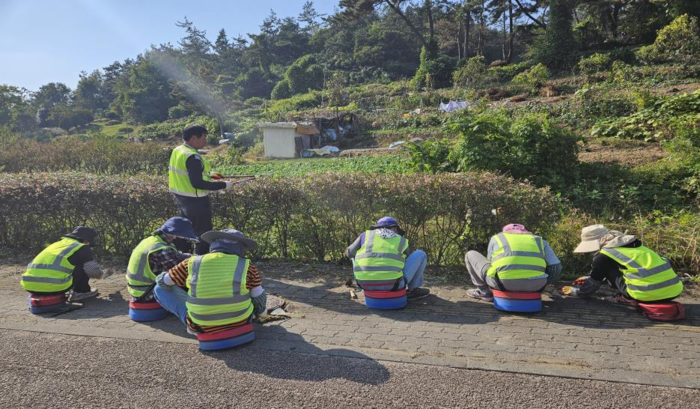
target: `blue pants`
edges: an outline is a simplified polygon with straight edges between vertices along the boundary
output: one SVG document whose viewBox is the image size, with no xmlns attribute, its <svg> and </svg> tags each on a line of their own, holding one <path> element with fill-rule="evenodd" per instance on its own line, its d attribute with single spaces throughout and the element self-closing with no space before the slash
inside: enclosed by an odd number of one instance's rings
<svg viewBox="0 0 700 409">
<path fill-rule="evenodd" d="M 168 273 L 161 273 L 156 279 L 156 286 L 154 287 L 153 294 L 160 305 L 165 309 L 175 315 L 186 325 L 186 320 L 185 320 L 187 312 L 186 302 L 188 295 L 186 291 L 176 285 L 170 286 L 166 285 L 163 281 L 163 276 Z"/>
<path fill-rule="evenodd" d="M 427 263 L 427 254 L 421 250 L 416 250 L 409 255 L 405 260 L 404 273 L 404 282 L 408 283 L 408 289 L 409 291 L 419 287 L 423 284 L 423 276 Z M 353 266 L 356 260 L 352 259 Z"/>
</svg>

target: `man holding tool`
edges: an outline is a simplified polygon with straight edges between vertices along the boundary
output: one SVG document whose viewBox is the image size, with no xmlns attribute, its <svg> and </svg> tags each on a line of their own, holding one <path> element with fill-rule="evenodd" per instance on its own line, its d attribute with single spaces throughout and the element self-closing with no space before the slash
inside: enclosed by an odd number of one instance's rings
<svg viewBox="0 0 700 409">
<path fill-rule="evenodd" d="M 171 155 L 169 166 L 169 189 L 173 196 L 182 216 L 191 221 L 195 233 L 199 238 L 203 233 L 213 229 L 211 201 L 208 195 L 210 191 L 229 189 L 235 183 L 226 181 L 212 181 L 212 179 L 219 180 L 223 178 L 220 174 L 212 173 L 210 164 L 198 151 L 207 145 L 207 129 L 200 125 L 192 125 L 185 128 L 183 132 L 184 143 L 174 149 Z M 200 239 L 195 249 L 196 254 L 206 254 L 209 250 L 209 244 Z"/>
</svg>

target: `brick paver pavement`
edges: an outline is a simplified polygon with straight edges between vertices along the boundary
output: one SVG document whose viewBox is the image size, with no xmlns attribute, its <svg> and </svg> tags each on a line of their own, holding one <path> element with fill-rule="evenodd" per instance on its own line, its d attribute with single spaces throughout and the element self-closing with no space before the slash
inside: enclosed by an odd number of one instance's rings
<svg viewBox="0 0 700 409">
<path fill-rule="evenodd" d="M 250 348 L 355 357 L 424 364 L 670 386 L 700 388 L 700 319 L 694 314 L 700 307 L 695 299 L 684 299 L 689 317 L 680 323 L 661 323 L 649 321 L 633 310 L 595 300 L 566 299 L 546 303 L 543 312 L 528 316 L 500 313 L 489 304 L 465 298 L 465 288 L 459 286 L 431 285 L 432 295 L 398 311 L 373 311 L 363 307 L 361 292 L 358 300 L 351 300 L 340 276 L 326 274 L 315 265 L 313 273 L 301 270 L 298 275 L 266 272 L 264 280 L 267 291 L 285 297 L 291 304 L 292 319 L 256 327 L 256 340 Z M 4 269 L 0 277 L 0 328 L 6 329 L 114 338 L 137 339 L 181 343 L 197 343 L 174 317 L 150 324 L 129 321 L 126 289 L 121 275 L 96 284 L 102 295 L 97 299 L 88 301 L 83 309 L 55 317 L 35 316 L 28 313 L 26 294 L 18 285 L 20 266 L 14 272 Z"/>
</svg>

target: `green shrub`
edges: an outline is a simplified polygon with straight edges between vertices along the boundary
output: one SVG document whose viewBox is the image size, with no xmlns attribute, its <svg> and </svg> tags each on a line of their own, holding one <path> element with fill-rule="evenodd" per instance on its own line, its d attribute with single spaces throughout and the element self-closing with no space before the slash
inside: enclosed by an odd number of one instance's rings
<svg viewBox="0 0 700 409">
<path fill-rule="evenodd" d="M 517 75 L 533 66 L 533 63 L 530 61 L 525 61 L 516 63 L 503 66 L 495 67 L 488 69 L 488 77 L 497 81 L 501 83 L 505 83 L 510 81 Z"/>
<path fill-rule="evenodd" d="M 507 172 L 518 179 L 530 179 L 538 185 L 548 185 L 560 188 L 575 180 L 578 161 L 577 154 L 579 137 L 555 124 L 545 115 L 530 114 L 514 120 L 501 112 L 490 112 L 475 116 L 462 116 L 448 126 L 451 130 L 460 135 L 460 141 L 453 153 L 453 157 L 459 171 L 466 171 L 476 169 Z"/>
<path fill-rule="evenodd" d="M 289 98 L 293 95 L 289 82 L 285 79 L 276 84 L 272 91 L 271 95 L 271 99 L 276 100 L 284 99 Z"/>
<path fill-rule="evenodd" d="M 610 80 L 614 83 L 621 85 L 638 80 L 639 76 L 638 72 L 634 68 L 634 67 L 621 61 L 613 61 L 611 68 L 611 75 Z"/>
<path fill-rule="evenodd" d="M 405 146 L 408 151 L 411 159 L 411 166 L 418 171 L 431 173 L 446 172 L 454 172 L 457 167 L 452 158 L 453 143 L 445 139 L 435 141 L 430 140 L 420 143 L 410 143 Z"/>
<path fill-rule="evenodd" d="M 10 135 L 0 133 L 0 140 L 5 148 L 0 151 L 0 166 L 4 167 L 6 172 L 42 172 L 78 170 L 102 174 L 124 174 L 149 173 L 162 174 L 166 172 L 170 154 L 170 150 L 153 143 L 135 143 L 116 140 L 112 138 L 93 138 L 86 140 L 82 140 L 76 137 L 68 137 L 56 139 L 50 142 L 44 142 L 23 138 L 14 138 Z"/>
<path fill-rule="evenodd" d="M 464 66 L 460 68 L 453 73 L 453 84 L 458 87 L 469 87 L 473 88 L 484 85 L 485 83 L 489 82 L 489 72 L 485 57 L 481 56 L 476 56 L 469 59 Z"/>
<path fill-rule="evenodd" d="M 381 216 L 392 215 L 397 218 L 413 244 L 427 251 L 431 265 L 462 265 L 464 249 L 485 250 L 489 237 L 507 223 L 517 221 L 543 234 L 555 224 L 562 209 L 561 203 L 548 191 L 486 172 L 429 176 L 385 176 L 328 174 L 312 179 L 306 177 L 279 179 L 266 178 L 234 186 L 233 190 L 212 195 L 215 229 L 234 226 L 256 240 L 260 246 L 255 256 L 336 261 L 344 259 L 344 248 Z M 178 213 L 167 189 L 167 179 L 163 177 L 109 178 L 77 173 L 52 173 L 48 174 L 0 174 L 0 224 L 0 246 L 27 251 L 39 251 L 45 242 L 78 225 L 89 225 L 102 233 L 98 257 L 109 255 L 125 261 L 136 244 L 168 218 Z"/>
<path fill-rule="evenodd" d="M 641 61 L 647 64 L 662 62 L 689 63 L 693 64 L 700 63 L 700 27 L 697 17 L 691 17 L 686 14 L 676 18 L 667 26 L 660 30 L 654 44 L 643 47 L 638 51 L 637 56 Z"/>
<path fill-rule="evenodd" d="M 594 126 L 591 131 L 593 136 L 613 137 L 646 140 L 658 140 L 671 139 L 674 134 L 674 129 L 680 124 L 690 121 L 698 121 L 700 117 L 700 90 L 696 90 L 693 94 L 683 94 L 655 99 L 638 111 L 628 116 L 601 121 Z"/>
<path fill-rule="evenodd" d="M 117 132 L 125 134 L 129 134 L 133 132 L 134 130 L 134 128 L 130 127 L 121 127 L 119 128 L 118 128 Z"/>
<path fill-rule="evenodd" d="M 546 81 L 551 77 L 551 74 L 547 67 L 540 63 L 530 68 L 530 69 L 519 74 L 514 77 L 512 82 L 517 85 L 523 85 L 529 87 L 531 93 L 537 93 L 540 88 L 545 85 Z"/>
<path fill-rule="evenodd" d="M 608 70 L 612 63 L 611 59 L 609 54 L 595 53 L 587 57 L 581 58 L 578 64 L 578 67 L 581 72 L 585 74 L 592 74 Z"/>
</svg>

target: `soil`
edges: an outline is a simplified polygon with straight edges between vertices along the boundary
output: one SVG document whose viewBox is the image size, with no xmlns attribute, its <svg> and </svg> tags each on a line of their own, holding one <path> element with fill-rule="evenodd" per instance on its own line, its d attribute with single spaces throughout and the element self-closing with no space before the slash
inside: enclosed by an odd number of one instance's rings
<svg viewBox="0 0 700 409">
<path fill-rule="evenodd" d="M 667 153 L 657 144 L 648 144 L 641 146 L 636 146 L 632 147 L 628 146 L 606 146 L 602 144 L 595 144 L 587 146 L 584 151 L 580 152 L 579 157 L 580 161 L 586 163 L 600 162 L 605 163 L 612 163 L 634 167 L 643 165 L 657 161 L 667 156 Z"/>
</svg>

